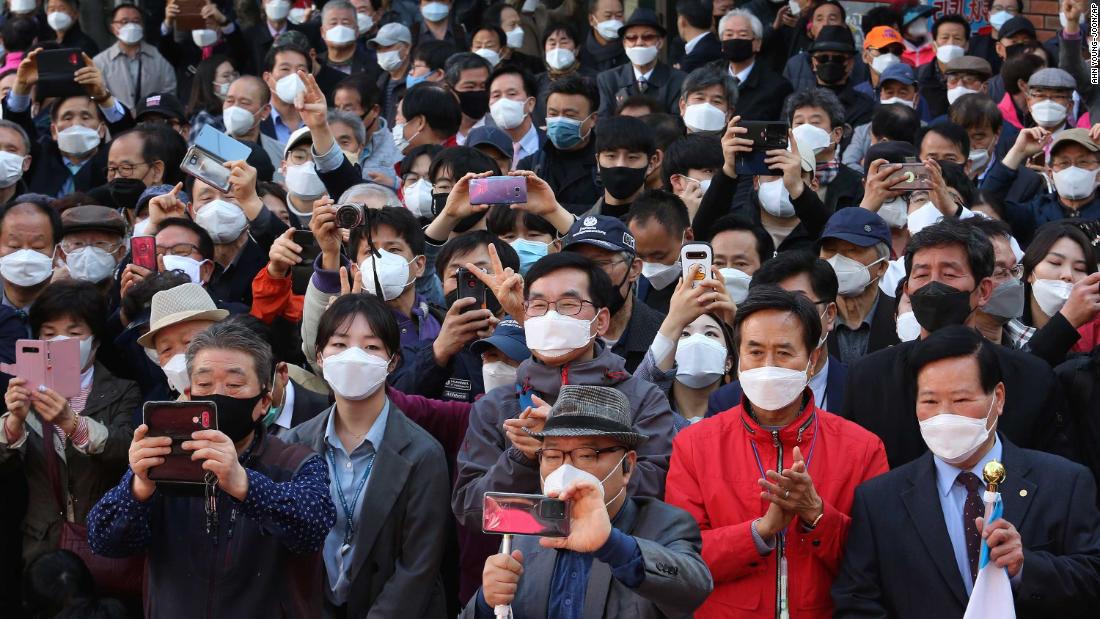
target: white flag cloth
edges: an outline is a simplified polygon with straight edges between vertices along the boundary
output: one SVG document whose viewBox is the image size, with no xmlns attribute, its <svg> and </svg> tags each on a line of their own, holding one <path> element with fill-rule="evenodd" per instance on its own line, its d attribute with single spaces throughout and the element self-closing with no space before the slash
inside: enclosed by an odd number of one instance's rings
<svg viewBox="0 0 1100 619">
<path fill-rule="evenodd" d="M 979 562 L 979 571 L 963 619 L 1015 619 L 1013 596 L 1010 580 L 1006 569 L 997 567 L 989 558 L 989 548 L 983 539 Z M 986 525 L 1002 517 L 1003 507 L 999 493 L 986 491 L 983 497 L 986 504 Z"/>
</svg>

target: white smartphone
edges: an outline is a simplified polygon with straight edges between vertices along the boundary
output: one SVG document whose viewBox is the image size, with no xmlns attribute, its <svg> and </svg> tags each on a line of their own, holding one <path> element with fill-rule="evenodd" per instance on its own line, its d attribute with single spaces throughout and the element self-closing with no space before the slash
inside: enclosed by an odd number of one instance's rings
<svg viewBox="0 0 1100 619">
<path fill-rule="evenodd" d="M 711 270 L 713 263 L 713 251 L 710 243 L 699 241 L 689 241 L 684 243 L 681 250 L 681 261 L 684 278 L 690 280 L 692 288 L 696 287 L 699 281 L 712 277 Z M 694 268 L 696 265 L 703 267 L 701 272 Z"/>
</svg>

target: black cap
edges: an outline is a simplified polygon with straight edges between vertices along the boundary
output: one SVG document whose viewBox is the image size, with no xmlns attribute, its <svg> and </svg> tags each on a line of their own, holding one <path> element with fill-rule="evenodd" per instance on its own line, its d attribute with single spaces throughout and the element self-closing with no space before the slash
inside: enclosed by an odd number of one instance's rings
<svg viewBox="0 0 1100 619">
<path fill-rule="evenodd" d="M 1008 20 L 998 31 L 999 38 L 1010 37 L 1017 34 L 1024 33 L 1029 34 L 1032 38 L 1036 38 L 1036 31 L 1034 25 L 1030 20 L 1023 16 L 1017 15 Z"/>
<path fill-rule="evenodd" d="M 652 9 L 641 7 L 634 10 L 627 21 L 619 30 L 619 38 L 624 37 L 627 29 L 636 26 L 649 26 L 655 28 L 663 38 L 667 32 L 663 25 L 661 24 L 655 11 Z"/>
<path fill-rule="evenodd" d="M 864 168 L 865 176 L 869 168 L 871 163 L 878 159 L 884 159 L 890 163 L 905 163 L 907 158 L 917 158 L 919 153 L 916 148 L 908 142 L 900 141 L 888 141 L 884 142 L 880 142 L 869 147 L 866 152 L 864 158 L 865 165 Z"/>
<path fill-rule="evenodd" d="M 634 236 L 628 231 L 626 226 L 619 218 L 602 215 L 589 215 L 577 219 L 571 227 L 563 242 L 562 249 L 567 250 L 580 244 L 592 245 L 608 251 L 617 252 L 625 251 L 631 254 L 636 253 Z"/>
<path fill-rule="evenodd" d="M 140 122 L 143 116 L 149 114 L 156 114 L 170 119 L 174 119 L 181 123 L 186 122 L 184 106 L 174 94 L 168 93 L 157 93 L 145 97 L 136 104 L 135 119 Z"/>
<path fill-rule="evenodd" d="M 856 51 L 854 39 L 850 29 L 846 26 L 829 25 L 822 28 L 808 50 L 811 53 L 822 51 L 831 51 L 855 54 Z"/>
</svg>

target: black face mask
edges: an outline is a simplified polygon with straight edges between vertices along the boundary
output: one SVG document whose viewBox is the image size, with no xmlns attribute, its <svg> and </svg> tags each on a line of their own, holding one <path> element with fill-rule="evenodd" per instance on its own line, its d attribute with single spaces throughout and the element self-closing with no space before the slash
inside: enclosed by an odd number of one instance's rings
<svg viewBox="0 0 1100 619">
<path fill-rule="evenodd" d="M 843 82 L 846 76 L 845 64 L 831 61 L 817 64 L 815 71 L 818 78 L 825 84 L 837 84 Z"/>
<path fill-rule="evenodd" d="M 622 286 L 630 276 L 630 270 L 632 261 L 627 261 L 627 271 L 622 280 L 615 285 L 612 291 L 612 296 L 608 308 L 611 315 L 615 315 L 619 310 L 623 308 L 626 302 L 626 298 L 621 291 Z M 627 295 L 631 294 L 631 290 L 628 288 Z"/>
<path fill-rule="evenodd" d="M 442 211 L 445 206 L 449 194 L 445 193 L 432 193 L 432 212 L 433 216 L 438 216 Z"/>
<path fill-rule="evenodd" d="M 610 167 L 605 167 L 601 165 L 599 171 L 603 186 L 611 196 L 618 200 L 625 200 L 631 197 L 643 187 L 648 167 L 634 168 L 624 166 Z"/>
<path fill-rule="evenodd" d="M 921 287 L 909 296 L 914 314 L 919 324 L 927 331 L 933 332 L 945 326 L 962 325 L 971 313 L 970 302 L 970 292 L 957 289 L 938 281 L 933 281 Z"/>
<path fill-rule="evenodd" d="M 119 177 L 112 180 L 107 183 L 107 189 L 116 207 L 121 209 L 132 210 L 134 209 L 140 196 L 147 187 L 142 180 L 134 178 L 123 178 Z"/>
<path fill-rule="evenodd" d="M 265 393 L 264 392 L 250 398 L 240 398 L 219 394 L 215 394 L 207 396 L 192 396 L 198 400 L 209 400 L 217 405 L 218 429 L 235 443 L 240 441 L 256 428 L 259 422 L 253 418 L 255 407 Z"/>
<path fill-rule="evenodd" d="M 462 113 L 470 118 L 479 119 L 485 116 L 489 109 L 489 94 L 487 90 L 477 90 L 475 91 L 465 91 L 456 93 L 458 97 Z"/>
<path fill-rule="evenodd" d="M 722 51 L 723 57 L 732 62 L 742 62 L 752 58 L 753 54 L 752 45 L 753 41 L 750 39 L 729 39 L 722 42 Z"/>
</svg>

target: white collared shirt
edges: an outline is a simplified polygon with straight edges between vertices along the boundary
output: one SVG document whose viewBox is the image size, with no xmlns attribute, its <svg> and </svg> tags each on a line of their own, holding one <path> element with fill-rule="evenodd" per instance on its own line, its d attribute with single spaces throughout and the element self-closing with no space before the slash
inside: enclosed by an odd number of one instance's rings
<svg viewBox="0 0 1100 619">
<path fill-rule="evenodd" d="M 751 72 L 755 65 L 755 62 L 754 62 L 738 73 L 734 74 L 732 69 L 728 68 L 730 75 L 738 80 L 738 84 L 744 83 L 748 78 Z"/>
<path fill-rule="evenodd" d="M 513 168 L 524 158 L 534 154 L 539 150 L 539 142 L 537 130 L 533 121 L 530 128 L 518 142 L 514 143 L 514 149 L 518 144 L 518 150 L 515 151 L 513 162 Z"/>
<path fill-rule="evenodd" d="M 695 37 L 689 41 L 685 43 L 684 49 L 686 54 L 690 54 L 694 48 L 709 32 L 703 32 Z"/>
<path fill-rule="evenodd" d="M 643 74 L 638 71 L 637 67 L 632 65 L 632 66 L 636 80 L 636 82 L 640 82 L 644 81 L 648 82 L 655 68 L 655 67 L 646 73 Z"/>
</svg>

